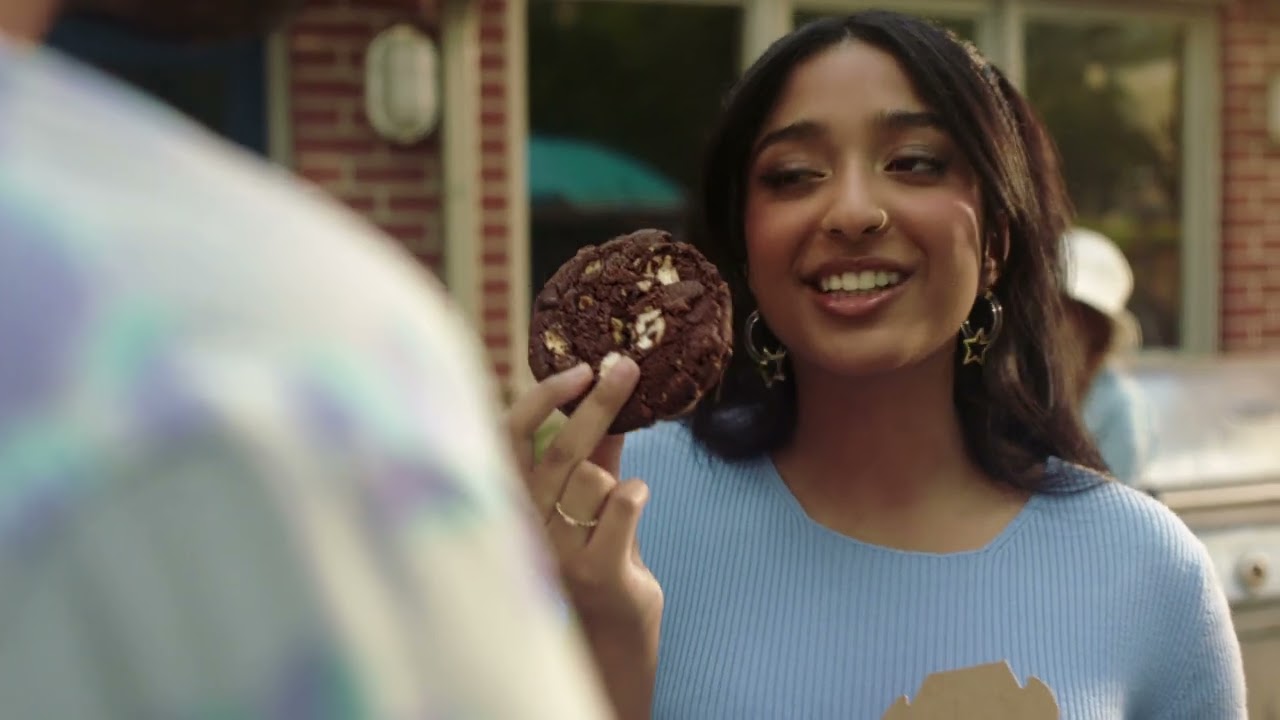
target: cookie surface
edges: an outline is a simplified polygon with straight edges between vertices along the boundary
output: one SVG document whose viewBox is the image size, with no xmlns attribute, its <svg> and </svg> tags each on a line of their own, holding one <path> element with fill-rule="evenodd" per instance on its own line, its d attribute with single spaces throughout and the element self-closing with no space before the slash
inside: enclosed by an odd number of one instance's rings
<svg viewBox="0 0 1280 720">
<path fill-rule="evenodd" d="M 610 428 L 611 433 L 623 433 L 689 413 L 706 392 L 717 384 L 732 352 L 732 310 L 729 289 L 714 266 L 690 245 L 674 241 L 668 233 L 658 230 L 643 230 L 594 246 L 585 247 L 556 271 L 534 300 L 529 343 L 529 360 L 532 373 L 540 380 L 585 361 L 599 374 L 602 362 L 613 353 L 633 358 L 642 370 L 638 386 Z M 562 409 L 572 413 L 573 405 Z"/>
</svg>

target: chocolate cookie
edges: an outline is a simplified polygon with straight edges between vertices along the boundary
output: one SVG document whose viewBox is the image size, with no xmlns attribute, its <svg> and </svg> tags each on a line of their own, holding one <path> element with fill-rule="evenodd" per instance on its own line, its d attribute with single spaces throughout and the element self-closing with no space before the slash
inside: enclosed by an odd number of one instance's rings
<svg viewBox="0 0 1280 720">
<path fill-rule="evenodd" d="M 556 271 L 534 300 L 529 345 L 529 362 L 534 375 L 540 380 L 586 361 L 598 372 L 609 364 L 611 356 L 627 355 L 636 361 L 642 372 L 637 388 L 609 429 L 612 434 L 627 432 L 690 413 L 704 394 L 717 384 L 732 352 L 732 313 L 730 293 L 715 266 L 690 245 L 673 241 L 669 233 L 658 230 L 641 230 L 598 245 L 585 247 Z M 569 414 L 577 403 L 562 409 Z"/>
</svg>

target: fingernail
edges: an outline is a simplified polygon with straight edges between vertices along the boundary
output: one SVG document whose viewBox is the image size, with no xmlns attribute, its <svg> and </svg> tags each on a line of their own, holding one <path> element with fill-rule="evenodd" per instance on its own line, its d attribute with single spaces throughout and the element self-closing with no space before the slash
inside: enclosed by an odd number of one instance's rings
<svg viewBox="0 0 1280 720">
<path fill-rule="evenodd" d="M 615 352 L 610 352 L 601 360 L 600 367 L 600 379 L 604 379 L 616 376 L 621 371 L 624 378 L 626 373 L 631 371 L 627 369 L 630 366 L 635 366 L 634 361 L 626 362 L 621 362 L 626 358 L 622 354 Z"/>
</svg>

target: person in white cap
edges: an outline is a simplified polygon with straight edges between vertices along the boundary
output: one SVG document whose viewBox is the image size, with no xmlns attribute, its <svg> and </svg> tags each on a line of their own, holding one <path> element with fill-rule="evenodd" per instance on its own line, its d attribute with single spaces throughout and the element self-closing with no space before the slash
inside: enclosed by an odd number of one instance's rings
<svg viewBox="0 0 1280 720">
<path fill-rule="evenodd" d="M 1101 453 L 1115 478 L 1126 483 L 1133 483 L 1140 479 L 1149 444 L 1146 409 L 1137 386 L 1114 366 L 1111 359 L 1135 351 L 1142 343 L 1137 319 L 1125 308 L 1135 287 L 1132 269 L 1121 251 L 1107 236 L 1079 226 L 1068 231 L 1064 238 L 1068 268 L 1068 312 L 1079 340 L 1075 362 L 1076 386 L 1085 424 L 1094 435 Z"/>
</svg>

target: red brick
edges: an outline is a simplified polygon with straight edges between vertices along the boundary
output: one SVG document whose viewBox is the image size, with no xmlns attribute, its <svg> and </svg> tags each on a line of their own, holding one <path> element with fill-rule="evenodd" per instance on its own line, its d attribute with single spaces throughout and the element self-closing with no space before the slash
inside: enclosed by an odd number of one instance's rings
<svg viewBox="0 0 1280 720">
<path fill-rule="evenodd" d="M 292 119 L 295 125 L 338 125 L 341 120 L 341 114 L 337 108 L 330 109 L 294 109 L 292 112 Z"/>
<path fill-rule="evenodd" d="M 300 45 L 309 49 L 339 40 L 368 40 L 373 34 L 373 24 L 366 22 L 345 22 L 319 21 L 312 18 L 305 12 L 293 28 L 295 49 Z"/>
<path fill-rule="evenodd" d="M 306 179 L 314 183 L 322 185 L 338 183 L 343 180 L 344 174 L 341 168 L 335 167 L 311 167 L 300 170 L 300 174 Z"/>
<path fill-rule="evenodd" d="M 426 164 L 410 165 L 391 167 L 385 167 L 357 166 L 355 173 L 356 181 L 362 183 L 384 183 L 402 185 L 417 183 L 425 183 L 428 177 Z M 424 192 L 421 188 L 417 192 Z"/>
<path fill-rule="evenodd" d="M 426 194 L 405 197 L 401 196 L 389 197 L 388 206 L 392 213 L 423 211 L 432 212 L 439 211 L 440 201 L 438 197 Z"/>
<path fill-rule="evenodd" d="M 294 80 L 291 84 L 291 90 L 295 96 L 308 96 L 332 98 L 344 98 L 357 99 L 363 96 L 363 88 L 360 82 L 352 80 L 335 79 L 333 80 Z"/>
<path fill-rule="evenodd" d="M 297 138 L 297 149 L 305 151 L 328 152 L 352 154 L 366 153 L 371 151 L 377 144 L 375 140 L 364 138 L 340 137 L 330 137 L 326 138 Z"/>
</svg>

